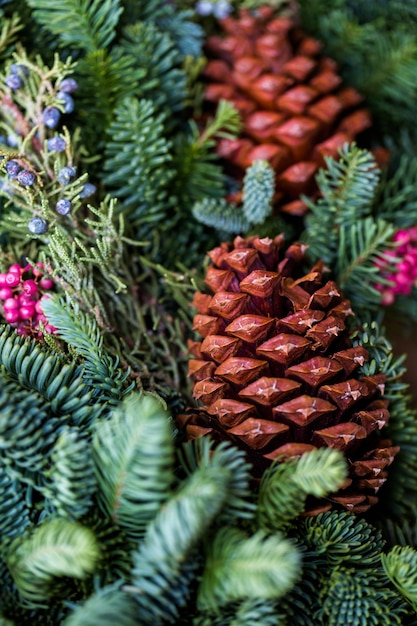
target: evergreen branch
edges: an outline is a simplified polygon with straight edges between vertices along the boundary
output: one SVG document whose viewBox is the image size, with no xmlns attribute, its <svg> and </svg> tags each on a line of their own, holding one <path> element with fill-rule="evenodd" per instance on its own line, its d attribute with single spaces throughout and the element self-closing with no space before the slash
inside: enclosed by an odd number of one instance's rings
<svg viewBox="0 0 417 626">
<path fill-rule="evenodd" d="M 272 213 L 272 204 L 275 187 L 275 175 L 274 171 L 268 162 L 260 160 L 254 162 L 246 171 L 243 184 L 243 213 L 247 220 L 251 224 L 260 224 L 266 220 Z"/>
<path fill-rule="evenodd" d="M 127 213 L 130 220 L 152 222 L 159 220 L 168 211 L 168 185 L 174 174 L 170 167 L 171 157 L 170 153 L 171 143 L 165 136 L 164 127 L 165 115 L 155 113 L 155 108 L 152 101 L 127 98 L 115 109 L 115 118 L 108 131 L 109 139 L 106 143 L 103 181 L 120 200 L 119 209 Z"/>
<path fill-rule="evenodd" d="M 21 486 L 18 481 L 10 476 L 3 461 L 0 467 L 0 492 L 2 496 L 0 500 L 0 532 L 2 551 L 4 550 L 4 546 L 16 537 L 22 534 L 31 525 L 30 516 L 30 512 L 25 499 L 25 495 Z"/>
<path fill-rule="evenodd" d="M 283 529 L 297 516 L 303 512 L 307 496 L 323 497 L 337 490 L 347 477 L 347 469 L 344 457 L 337 450 L 322 448 L 302 455 L 298 460 L 290 459 L 282 463 L 275 463 L 265 472 L 261 480 L 258 501 L 258 522 L 260 527 L 270 531 Z"/>
<path fill-rule="evenodd" d="M 68 47 L 87 52 L 91 52 L 108 47 L 116 35 L 116 30 L 122 10 L 119 0 L 63 0 L 53 6 L 46 0 L 27 0 L 28 4 L 33 10 L 33 16 L 42 26 L 58 38 L 62 47 Z"/>
<path fill-rule="evenodd" d="M 320 498 L 326 496 L 340 488 L 346 479 L 348 474 L 348 470 L 346 461 L 343 455 L 337 450 L 329 448 L 321 448 L 302 455 L 298 460 L 292 480 L 307 494 Z"/>
<path fill-rule="evenodd" d="M 306 218 L 306 229 L 304 237 L 309 246 L 308 255 L 315 260 L 321 257 L 332 268 L 337 257 L 339 233 L 340 227 L 354 224 L 360 219 L 371 215 L 375 195 L 379 180 L 379 171 L 374 158 L 370 152 L 360 149 L 354 144 L 346 144 L 339 152 L 340 156 L 339 160 L 326 157 L 326 169 L 321 169 L 317 176 L 317 181 L 321 194 L 316 204 L 307 198 L 303 198 L 311 210 Z"/>
<path fill-rule="evenodd" d="M 222 99 L 218 104 L 215 116 L 210 120 L 198 139 L 198 145 L 200 146 L 219 138 L 234 139 L 239 133 L 241 129 L 241 125 L 240 114 L 232 102 Z"/>
<path fill-rule="evenodd" d="M 137 87 L 135 93 L 137 98 L 150 100 L 158 111 L 168 111 L 175 112 L 183 109 L 186 93 L 186 76 L 181 67 L 182 59 L 176 46 L 165 30 L 159 30 L 153 23 L 137 22 L 126 27 L 119 44 L 112 52 L 112 58 L 131 58 L 132 78 L 136 78 Z M 174 117 L 166 122 L 178 124 L 180 118 Z"/>
<path fill-rule="evenodd" d="M 43 302 L 43 310 L 48 320 L 56 329 L 56 334 L 68 344 L 73 353 L 78 354 L 84 359 L 84 370 L 83 377 L 85 382 L 90 384 L 94 390 L 94 395 L 98 395 L 112 405 L 116 405 L 121 398 L 132 390 L 133 383 L 126 388 L 125 384 L 128 374 L 118 369 L 118 360 L 111 357 L 103 348 L 103 335 L 94 318 L 89 317 L 80 310 L 78 305 L 70 297 L 65 300 L 53 295 Z"/>
<path fill-rule="evenodd" d="M 417 554 L 416 550 L 409 546 L 394 546 L 389 553 L 381 555 L 381 559 L 384 570 L 388 577 L 404 598 L 405 597 L 409 602 L 417 613 Z"/>
<path fill-rule="evenodd" d="M 217 230 L 229 234 L 241 234 L 246 232 L 249 227 L 249 223 L 243 213 L 242 209 L 228 202 L 222 198 L 205 198 L 193 204 L 192 212 L 193 216 L 198 221 Z"/>
<path fill-rule="evenodd" d="M 368 311 L 371 307 L 376 310 L 381 301 L 381 293 L 376 288 L 376 284 L 385 281 L 380 271 L 381 264 L 386 265 L 388 273 L 395 270 L 395 258 L 390 257 L 386 254 L 388 250 L 393 248 L 392 239 L 395 230 L 392 224 L 381 219 L 375 221 L 371 216 L 348 225 L 341 225 L 339 232 L 339 244 L 335 272 L 337 281 L 346 296 L 351 299 L 352 305 L 355 311 L 359 311 L 363 306 Z"/>
<path fill-rule="evenodd" d="M 317 554 L 323 554 L 330 565 L 335 566 L 342 565 L 346 567 L 355 567 L 359 565 L 363 567 L 373 567 L 379 564 L 381 554 L 385 544 L 380 531 L 376 529 L 363 519 L 359 518 L 352 514 L 347 512 L 328 511 L 320 514 L 316 517 L 309 517 L 302 522 L 299 531 L 301 539 L 309 548 L 313 548 Z"/>
<path fill-rule="evenodd" d="M 84 604 L 74 607 L 72 611 L 62 624 L 62 626 L 96 626 L 99 624 L 101 626 L 135 626 L 138 624 L 135 604 L 129 595 L 118 589 L 113 586 L 110 586 L 99 590 L 92 594 Z"/>
<path fill-rule="evenodd" d="M 91 447 L 88 440 L 75 428 L 66 427 L 61 431 L 52 451 L 51 467 L 49 471 L 51 494 L 49 500 L 56 509 L 59 515 L 75 520 L 80 518 L 87 513 L 92 504 L 94 495 L 97 488 L 92 459 Z"/>
<path fill-rule="evenodd" d="M 92 419 L 101 412 L 101 405 L 91 403 L 92 392 L 83 380 L 82 376 L 83 370 L 72 363 L 64 363 L 60 356 L 42 348 L 35 340 L 25 339 L 15 334 L 11 328 L 6 326 L 0 336 L 0 363 L 5 374 L 9 378 L 30 391 L 38 394 L 46 400 L 51 410 L 57 415 L 67 416 L 70 412 L 72 423 L 80 425 Z"/>
<path fill-rule="evenodd" d="M 355 569 L 341 568 L 332 569 L 329 579 L 326 583 L 321 594 L 322 604 L 316 616 L 321 624 L 331 624 L 335 626 L 344 626 L 348 624 L 364 624 L 371 626 L 391 626 L 403 624 L 404 613 L 408 612 L 406 607 L 390 589 L 380 589 L 372 584 L 372 578 L 368 577 L 366 572 L 359 572 Z"/>
<path fill-rule="evenodd" d="M 152 14 L 149 19 L 155 19 L 155 22 L 162 32 L 167 32 L 178 48 L 179 51 L 184 58 L 188 57 L 192 57 L 194 61 L 202 56 L 205 33 L 202 27 L 195 22 L 195 16 L 192 10 L 175 11 L 173 6 L 165 5 L 165 10 L 158 15 Z"/>
<path fill-rule="evenodd" d="M 18 33 L 23 29 L 23 25 L 21 21 L 18 13 L 13 13 L 9 19 L 5 19 L 3 12 L 0 9 L 0 16 L 2 23 L 0 33 L 0 59 L 7 59 L 10 55 L 11 49 L 16 40 Z"/>
<path fill-rule="evenodd" d="M 402 154 L 398 165 L 395 170 L 391 175 L 385 174 L 377 202 L 377 211 L 378 217 L 390 222 L 398 228 L 406 228 L 414 226 L 417 222 L 417 158 L 406 154 Z"/>
<path fill-rule="evenodd" d="M 197 602 L 199 609 L 205 610 L 210 609 L 214 611 L 231 601 L 244 600 L 248 598 L 269 600 L 278 599 L 291 589 L 300 575 L 300 554 L 292 543 L 278 534 L 268 535 L 261 530 L 249 537 L 241 530 L 231 527 L 224 527 L 218 531 L 208 547 L 205 565 L 199 589 Z"/>
<path fill-rule="evenodd" d="M 177 492 L 172 495 L 148 527 L 145 537 L 134 556 L 133 585 L 125 588 L 133 593 L 138 606 L 140 616 L 146 624 L 162 624 L 163 620 L 172 621 L 178 617 L 179 608 L 184 605 L 190 595 L 192 578 L 199 563 L 194 552 L 209 528 L 217 519 L 219 514 L 230 498 L 236 501 L 236 496 L 233 492 L 236 488 L 235 463 L 230 467 L 224 462 L 230 456 L 223 446 L 219 451 L 215 449 L 210 456 L 204 455 L 198 468 L 182 483 Z M 242 456 L 238 454 L 240 462 Z"/>
<path fill-rule="evenodd" d="M 261 600 L 250 598 L 238 603 L 233 603 L 229 606 L 223 608 L 220 614 L 208 611 L 200 611 L 197 616 L 193 619 L 192 626 L 258 626 L 260 623 L 263 626 L 284 626 L 287 624 L 286 617 L 277 607 L 275 602 L 263 599 Z"/>
<path fill-rule="evenodd" d="M 103 512 L 114 520 L 129 536 L 136 538 L 143 535 L 148 524 L 168 497 L 173 477 L 173 447 L 171 425 L 160 400 L 150 395 L 134 395 L 127 397 L 119 409 L 114 411 L 108 420 L 97 423 L 93 438 L 93 457 L 98 485 L 98 497 L 99 505 Z"/>
<path fill-rule="evenodd" d="M 65 588 L 65 579 L 71 578 L 82 580 L 92 575 L 96 569 L 100 556 L 100 550 L 95 537 L 91 530 L 78 523 L 63 519 L 50 519 L 34 529 L 31 535 L 19 537 L 10 545 L 6 558 L 9 569 L 20 594 L 28 606 L 35 607 L 43 606 L 44 601 L 53 597 L 58 591 L 57 586 L 58 580 L 63 580 L 60 587 L 61 593 Z"/>
</svg>

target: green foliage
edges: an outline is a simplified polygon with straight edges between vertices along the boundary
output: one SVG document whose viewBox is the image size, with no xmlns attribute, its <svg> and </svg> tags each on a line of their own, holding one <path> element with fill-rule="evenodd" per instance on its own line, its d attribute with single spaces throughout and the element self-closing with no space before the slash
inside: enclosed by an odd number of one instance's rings
<svg viewBox="0 0 417 626">
<path fill-rule="evenodd" d="M 275 173 L 271 166 L 265 161 L 260 160 L 255 162 L 247 168 L 244 178 L 243 185 L 243 204 L 242 208 L 244 216 L 250 224 L 262 224 L 272 212 L 272 202 L 275 189 Z"/>
<path fill-rule="evenodd" d="M 151 100 L 156 110 L 175 112 L 180 111 L 184 106 L 184 98 L 186 94 L 186 77 L 182 67 L 182 59 L 178 49 L 165 30 L 159 30 L 153 23 L 137 22 L 128 26 L 124 30 L 118 46 L 112 52 L 113 58 L 130 58 L 132 71 L 135 71 L 137 83 L 136 98 Z M 173 117 L 168 121 L 176 123 L 179 118 Z"/>
<path fill-rule="evenodd" d="M 85 515 L 92 505 L 96 486 L 92 455 L 88 440 L 82 432 L 75 428 L 63 427 L 55 443 L 51 457 L 51 466 L 49 470 L 50 478 L 50 500 L 59 515 L 72 519 L 79 519 Z"/>
<path fill-rule="evenodd" d="M 168 497 L 172 482 L 173 450 L 172 434 L 165 410 L 160 401 L 154 397 L 131 395 L 126 398 L 122 406 L 114 412 L 109 420 L 96 423 L 93 439 L 93 456 L 96 475 L 99 486 L 99 504 L 104 514 L 112 518 L 129 536 L 136 538 L 142 536 L 147 525 Z"/>
<path fill-rule="evenodd" d="M 407 228 L 413 226 L 417 223 L 417 158 L 406 154 L 402 154 L 397 165 L 393 171 L 386 171 L 377 201 L 377 208 L 378 216 L 391 223 L 398 228 Z"/>
<path fill-rule="evenodd" d="M 97 626 L 98 623 L 102 626 L 135 626 L 138 624 L 134 602 L 128 594 L 112 586 L 102 589 L 93 594 L 84 604 L 78 606 L 63 622 L 63 626 Z"/>
<path fill-rule="evenodd" d="M 223 527 L 216 535 L 210 543 L 198 596 L 198 606 L 203 609 L 219 610 L 222 605 L 233 601 L 251 598 L 277 599 L 290 590 L 300 575 L 300 554 L 292 543 L 278 534 L 269 535 L 260 530 L 249 538 L 241 529 L 230 527 Z"/>
<path fill-rule="evenodd" d="M 116 34 L 116 29 L 122 9 L 119 0 L 64 0 L 52 6 L 45 0 L 27 0 L 28 5 L 33 9 L 33 15 L 36 20 L 58 38 L 62 46 L 90 52 L 105 48 L 111 43 Z"/>
<path fill-rule="evenodd" d="M 89 382 L 94 391 L 95 395 L 100 395 L 102 402 L 105 398 L 109 404 L 116 404 L 127 393 L 132 389 L 133 382 L 128 386 L 124 384 L 128 375 L 118 368 L 118 360 L 111 357 L 103 348 L 103 337 L 95 319 L 87 317 L 71 299 L 61 300 L 56 296 L 50 296 L 43 305 L 43 310 L 48 320 L 56 329 L 55 334 L 69 345 L 72 352 L 82 356 L 84 364 L 84 380 Z"/>
<path fill-rule="evenodd" d="M 346 462 L 343 457 L 338 451 L 327 448 L 323 448 L 305 454 L 299 459 L 290 459 L 283 463 L 275 463 L 268 468 L 262 477 L 259 490 L 258 509 L 258 521 L 261 528 L 270 531 L 279 531 L 285 529 L 304 510 L 307 496 L 312 495 L 319 498 L 325 496 L 339 488 L 346 478 L 347 474 Z"/>
<path fill-rule="evenodd" d="M 248 230 L 249 224 L 240 208 L 233 204 L 228 202 L 223 198 L 219 199 L 211 198 L 206 198 L 195 203 L 192 210 L 193 217 L 204 225 L 217 229 L 217 231 L 227 233 L 228 235 L 243 233 Z"/>
<path fill-rule="evenodd" d="M 386 430 L 387 435 L 400 449 L 390 470 L 390 478 L 381 494 L 385 514 L 389 511 L 398 518 L 402 516 L 406 517 L 414 511 L 417 494 L 416 490 L 417 466 L 417 413 L 409 393 L 409 385 L 402 380 L 405 371 L 404 362 L 404 356 L 394 357 L 393 349 L 383 330 L 375 320 L 362 326 L 356 333 L 354 337 L 354 343 L 362 345 L 367 349 L 370 355 L 370 361 L 360 368 L 364 375 L 373 374 L 377 371 L 386 375 L 386 379 L 384 396 L 389 402 L 390 418 Z"/>
<path fill-rule="evenodd" d="M 171 157 L 170 152 L 171 146 L 164 133 L 165 114 L 156 114 L 152 101 L 128 98 L 115 109 L 115 118 L 109 129 L 110 140 L 106 144 L 104 168 L 105 174 L 103 181 L 107 186 L 120 200 L 119 209 L 128 213 L 131 220 L 137 221 L 141 220 L 152 224 L 159 220 L 168 208 L 168 186 L 174 174 L 170 167 Z"/>
<path fill-rule="evenodd" d="M 388 275 L 394 273 L 396 264 L 401 260 L 389 254 L 395 247 L 393 240 L 395 229 L 393 224 L 380 218 L 376 207 L 380 181 L 380 172 L 371 153 L 352 144 L 346 144 L 340 151 L 340 160 L 326 158 L 327 169 L 320 170 L 317 179 L 321 195 L 316 202 L 304 197 L 309 207 L 310 211 L 305 220 L 305 228 L 303 239 L 309 246 L 307 253 L 312 262 L 323 259 L 327 267 L 331 268 L 335 279 L 352 303 L 352 307 L 359 319 L 379 310 L 381 303 L 381 292 L 376 288 L 377 284 L 389 283 L 380 270 L 382 264 Z"/>
<path fill-rule="evenodd" d="M 13 13 L 9 19 L 5 19 L 3 11 L 0 10 L 0 18 L 2 22 L 0 33 L 0 60 L 3 61 L 9 57 L 14 47 L 15 41 L 16 43 L 18 33 L 22 30 L 23 26 L 18 13 Z"/>
<path fill-rule="evenodd" d="M 363 567 L 372 567 L 379 563 L 380 556 L 385 544 L 380 531 L 376 531 L 369 523 L 347 512 L 331 511 L 319 514 L 316 518 L 310 517 L 301 523 L 301 532 L 304 542 L 317 553 L 324 555 L 328 563 L 334 566 L 339 565 L 354 567 L 360 564 Z"/>
<path fill-rule="evenodd" d="M 417 554 L 416 550 L 409 546 L 394 546 L 391 551 L 381 556 L 382 563 L 385 573 L 400 592 L 411 604 L 416 611 L 417 607 Z"/>
<path fill-rule="evenodd" d="M 66 577 L 83 580 L 92 574 L 100 557 L 100 549 L 92 531 L 78 523 L 60 519 L 52 519 L 39 526 L 29 537 L 23 536 L 17 538 L 9 548 L 7 555 L 7 563 L 18 590 L 27 605 L 32 607 L 41 606 L 43 602 L 65 588 L 65 581 Z"/>
<path fill-rule="evenodd" d="M 324 51 L 340 64 L 341 73 L 346 83 L 354 86 L 365 96 L 374 118 L 377 127 L 395 140 L 393 129 L 405 128 L 415 133 L 413 112 L 416 93 L 417 43 L 415 25 L 415 8 L 413 4 L 397 0 L 386 0 L 375 3 L 366 3 L 347 0 L 338 0 L 330 7 L 322 0 L 300 0 L 301 18 L 304 27 L 308 32 L 324 42 Z"/>
<path fill-rule="evenodd" d="M 358 574 L 357 570 L 342 567 L 334 569 L 324 589 L 323 603 L 317 615 L 320 623 L 341 626 L 348 624 L 355 626 L 386 626 L 403 624 L 403 617 L 407 610 L 393 592 L 385 589 L 381 590 L 372 586 L 372 580 L 369 576 Z"/>
</svg>

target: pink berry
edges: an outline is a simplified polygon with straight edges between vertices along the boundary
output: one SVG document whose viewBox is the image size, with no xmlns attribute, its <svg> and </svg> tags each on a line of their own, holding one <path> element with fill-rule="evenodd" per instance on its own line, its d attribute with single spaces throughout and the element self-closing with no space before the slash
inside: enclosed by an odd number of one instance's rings
<svg viewBox="0 0 417 626">
<path fill-rule="evenodd" d="M 4 303 L 4 307 L 5 311 L 17 310 L 19 308 L 19 304 L 17 300 L 13 298 L 7 298 Z"/>
<path fill-rule="evenodd" d="M 12 264 L 9 268 L 8 272 L 15 273 L 19 275 L 20 276 L 23 270 L 20 264 L 15 263 L 17 264 Z"/>
<path fill-rule="evenodd" d="M 38 323 L 42 322 L 41 323 L 45 324 L 47 323 L 47 319 L 45 315 L 44 314 L 40 314 L 36 316 L 36 322 Z"/>
<path fill-rule="evenodd" d="M 46 324 L 45 327 L 45 331 L 51 334 L 55 332 L 56 330 L 57 329 L 53 326 L 49 324 Z"/>
<path fill-rule="evenodd" d="M 35 281 L 30 279 L 23 281 L 23 290 L 26 295 L 32 295 L 38 292 L 38 287 Z"/>
<path fill-rule="evenodd" d="M 35 312 L 35 306 L 25 305 L 27 306 L 22 306 L 19 311 L 20 312 L 20 316 L 22 320 L 26 320 L 32 318 Z"/>
<path fill-rule="evenodd" d="M 36 302 L 35 307 L 35 311 L 39 314 L 43 314 L 42 305 L 42 298 Z"/>
<path fill-rule="evenodd" d="M 19 312 L 16 308 L 15 310 L 11 310 L 5 311 L 5 318 L 8 323 L 15 323 L 19 320 L 20 314 L 19 316 Z"/>
<path fill-rule="evenodd" d="M 42 288 L 43 289 L 47 290 L 51 289 L 54 285 L 54 281 L 52 279 L 48 278 L 42 278 L 39 283 Z"/>
<path fill-rule="evenodd" d="M 6 275 L 5 281 L 7 286 L 12 287 L 13 287 L 17 286 L 20 282 L 20 273 L 19 275 L 15 272 L 8 272 Z"/>
<path fill-rule="evenodd" d="M 0 298 L 1 300 L 5 300 L 13 297 L 13 290 L 8 287 L 2 287 L 4 288 L 0 288 Z"/>
<path fill-rule="evenodd" d="M 8 275 L 5 273 L 0 273 L 0 287 L 7 287 L 8 285 L 6 281 L 6 277 Z"/>
<path fill-rule="evenodd" d="M 35 304 L 35 302 L 31 295 L 29 296 L 25 294 L 20 294 L 22 295 L 19 295 L 17 299 L 18 299 L 19 306 L 23 306 Z"/>
</svg>

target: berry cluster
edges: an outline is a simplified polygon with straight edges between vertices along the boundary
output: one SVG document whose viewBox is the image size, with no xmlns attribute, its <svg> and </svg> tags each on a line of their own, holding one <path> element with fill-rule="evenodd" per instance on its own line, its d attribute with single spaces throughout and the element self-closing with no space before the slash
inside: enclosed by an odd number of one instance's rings
<svg viewBox="0 0 417 626">
<path fill-rule="evenodd" d="M 232 4 L 226 0 L 220 0 L 215 3 L 209 0 L 199 0 L 195 6 L 195 10 L 199 15 L 203 16 L 207 16 L 212 15 L 218 19 L 222 19 L 228 17 L 233 10 Z"/>
<path fill-rule="evenodd" d="M 46 332 L 53 333 L 56 329 L 49 324 L 42 310 L 42 301 L 48 297 L 47 292 L 53 288 L 54 284 L 53 280 L 44 276 L 43 271 L 43 263 L 38 263 L 34 268 L 30 265 L 22 266 L 16 262 L 10 266 L 7 272 L 0 273 L 0 299 L 5 320 L 17 329 L 18 334 L 26 336 L 42 337 L 43 333 L 40 329 L 40 322 L 44 325 Z"/>
<path fill-rule="evenodd" d="M 417 287 L 417 227 L 411 227 L 413 228 L 398 230 L 393 239 L 397 244 L 395 251 L 387 251 L 388 256 L 401 258 L 400 262 L 396 264 L 396 270 L 393 274 L 386 271 L 386 266 L 382 261 L 378 264 L 382 276 L 391 282 L 391 284 L 377 284 L 376 287 L 382 294 L 382 304 L 387 306 L 393 303 L 397 295 L 409 295 L 415 285 Z"/>
</svg>

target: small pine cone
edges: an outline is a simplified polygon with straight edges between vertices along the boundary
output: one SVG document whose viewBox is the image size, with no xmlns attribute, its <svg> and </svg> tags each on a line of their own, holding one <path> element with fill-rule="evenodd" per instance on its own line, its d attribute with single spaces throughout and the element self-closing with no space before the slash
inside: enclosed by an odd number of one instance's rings
<svg viewBox="0 0 417 626">
<path fill-rule="evenodd" d="M 205 109 L 210 115 L 221 99 L 231 100 L 242 116 L 243 128 L 240 139 L 220 139 L 217 150 L 227 173 L 241 182 L 246 168 L 258 159 L 267 160 L 276 172 L 276 207 L 291 215 L 303 215 L 307 209 L 306 204 L 298 199 L 301 194 L 313 196 L 318 192 L 315 177 L 319 167 L 325 166 L 325 156 L 337 157 L 339 149 L 347 142 L 360 139 L 372 124 L 370 113 L 363 103 L 363 98 L 354 88 L 343 86 L 335 61 L 321 54 L 322 44 L 304 33 L 293 20 L 275 17 L 272 7 L 264 7 L 256 11 L 241 10 L 237 17 L 227 17 L 219 22 L 225 36 L 216 35 L 207 38 L 205 52 L 208 62 L 203 73 L 206 81 L 205 98 Z M 386 158 L 385 151 L 379 160 Z"/>
<path fill-rule="evenodd" d="M 352 511 L 363 512 L 378 501 L 377 494 L 387 477 L 387 470 L 399 449 L 380 435 L 389 418 L 388 403 L 383 397 L 385 376 L 379 373 L 369 376 L 360 374 L 360 366 L 367 362 L 369 355 L 363 346 L 353 346 L 345 320 L 353 314 L 349 304 L 334 281 L 324 279 L 324 263 L 318 262 L 308 273 L 304 272 L 305 246 L 299 242 L 286 247 L 282 235 L 274 238 L 237 237 L 232 244 L 223 243 L 209 253 L 212 263 L 208 268 L 205 280 L 211 294 L 196 293 L 192 304 L 197 308 L 193 328 L 203 339 L 189 342 L 189 374 L 194 381 L 193 394 L 199 407 L 179 417 L 179 423 L 188 439 L 208 435 L 218 440 L 230 440 L 244 449 L 253 465 L 255 477 L 259 477 L 274 459 L 296 456 L 319 447 L 330 447 L 342 450 L 349 462 L 349 479 L 342 489 L 325 503 L 314 504 L 315 513 L 331 508 L 330 501 Z"/>
</svg>

